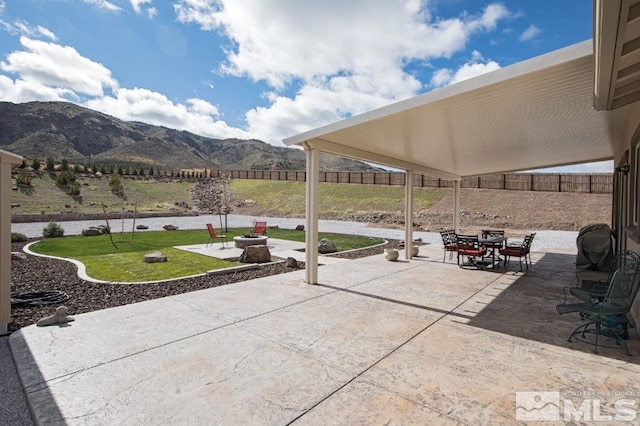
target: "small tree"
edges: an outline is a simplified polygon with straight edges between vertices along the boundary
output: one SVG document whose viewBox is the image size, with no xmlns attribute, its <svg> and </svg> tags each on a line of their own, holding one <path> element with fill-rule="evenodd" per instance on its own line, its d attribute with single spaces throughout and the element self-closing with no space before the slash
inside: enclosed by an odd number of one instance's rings
<svg viewBox="0 0 640 426">
<path fill-rule="evenodd" d="M 81 169 L 79 164 L 75 164 L 73 168 L 73 170 L 76 174 L 80 173 Z"/>
<path fill-rule="evenodd" d="M 65 171 L 69 170 L 69 163 L 67 159 L 63 158 L 61 161 L 61 171 Z"/>
<path fill-rule="evenodd" d="M 104 174 L 104 169 L 102 166 L 100 170 L 98 168 L 98 166 L 94 164 L 93 166 L 92 164 L 92 172 L 95 174 L 99 171 L 103 174 Z"/>
<path fill-rule="evenodd" d="M 117 170 L 117 174 L 119 175 L 123 175 L 123 170 L 121 166 L 118 166 Z"/>
<path fill-rule="evenodd" d="M 46 170 L 49 171 L 54 171 L 55 166 L 55 162 L 53 158 L 54 157 L 49 156 L 46 160 Z"/>
<path fill-rule="evenodd" d="M 26 160 L 22 160 L 21 164 L 20 164 L 19 168 L 24 169 L 28 166 L 27 165 Z"/>
<path fill-rule="evenodd" d="M 39 159 L 35 158 L 34 158 L 31 163 L 31 167 L 35 170 L 37 171 L 40 170 L 41 165 L 41 161 Z"/>
<path fill-rule="evenodd" d="M 121 176 L 118 174 L 112 174 L 110 179 L 109 182 L 109 187 L 111 192 L 120 197 L 124 197 L 124 189 L 122 183 Z"/>
<path fill-rule="evenodd" d="M 154 174 L 154 169 L 152 165 L 149 170 L 149 176 L 153 176 Z"/>
</svg>

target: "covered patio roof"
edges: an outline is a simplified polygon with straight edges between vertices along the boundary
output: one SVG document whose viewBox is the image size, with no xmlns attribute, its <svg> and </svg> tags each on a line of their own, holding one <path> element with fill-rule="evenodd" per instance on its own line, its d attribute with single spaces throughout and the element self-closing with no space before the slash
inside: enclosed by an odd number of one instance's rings
<svg viewBox="0 0 640 426">
<path fill-rule="evenodd" d="M 593 42 L 589 40 L 468 80 L 284 139 L 286 145 L 301 145 L 307 148 L 453 180 L 469 176 L 517 171 L 613 159 L 613 141 L 621 137 L 630 109 L 629 105 L 610 111 L 597 111 L 594 107 L 594 81 Z"/>
</svg>

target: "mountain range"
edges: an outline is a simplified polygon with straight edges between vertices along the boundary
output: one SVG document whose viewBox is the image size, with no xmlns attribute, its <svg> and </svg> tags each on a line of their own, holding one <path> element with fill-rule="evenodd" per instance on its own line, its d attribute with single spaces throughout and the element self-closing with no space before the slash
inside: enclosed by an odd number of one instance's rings
<svg viewBox="0 0 640 426">
<path fill-rule="evenodd" d="M 62 102 L 36 102 L 20 103 L 0 102 L 0 148 L 33 159 L 43 160 L 50 157 L 58 161 L 66 158 L 71 164 L 102 165 L 106 167 L 110 165 L 159 168 L 164 169 L 189 169 L 206 168 L 211 169 L 268 170 L 275 164 L 279 170 L 304 170 L 306 162 L 305 153 L 297 148 L 277 147 L 259 140 L 219 139 L 204 137 L 192 133 L 139 122 L 127 122 L 105 114 L 70 103 Z M 375 171 L 380 169 L 369 164 L 328 154 L 321 154 L 320 167 L 324 170 L 357 171 Z"/>
</svg>

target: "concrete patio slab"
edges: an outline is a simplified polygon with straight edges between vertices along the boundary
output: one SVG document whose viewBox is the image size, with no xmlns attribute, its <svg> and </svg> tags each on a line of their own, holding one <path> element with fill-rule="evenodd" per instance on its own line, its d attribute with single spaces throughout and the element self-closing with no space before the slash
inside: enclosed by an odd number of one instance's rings
<svg viewBox="0 0 640 426">
<path fill-rule="evenodd" d="M 235 247 L 233 241 L 223 245 L 222 243 L 202 244 L 175 246 L 174 248 L 225 260 L 237 260 L 242 254 L 244 249 Z M 305 244 L 298 242 L 273 238 L 269 238 L 266 245 L 273 256 L 283 259 L 291 257 L 299 261 L 305 261 L 305 254 L 304 252 Z M 320 255 L 319 258 L 319 264 L 330 264 L 344 262 L 345 259 L 329 256 Z"/>
<path fill-rule="evenodd" d="M 427 424 L 514 424 L 520 415 L 537 414 L 524 397 L 557 395 L 558 420 L 587 421 L 598 419 L 638 421 L 629 417 L 640 409 L 640 341 L 634 328 L 627 343 L 634 356 L 626 356 L 620 347 L 604 348 L 594 355 L 593 344 L 566 341 L 568 334 L 581 323 L 577 315 L 557 315 L 555 305 L 562 302 L 564 286 L 575 285 L 575 253 L 535 253 L 533 266 L 522 274 L 516 264 L 491 271 L 461 269 L 453 262 L 442 262 L 442 252 L 428 248 L 412 261 L 387 262 L 382 255 L 322 266 L 319 271 L 320 285 L 303 284 L 304 270 L 81 315 L 66 327 L 50 328 L 27 327 L 10 335 L 10 346 L 36 423 L 50 424 L 328 424 L 412 423 Z"/>
</svg>

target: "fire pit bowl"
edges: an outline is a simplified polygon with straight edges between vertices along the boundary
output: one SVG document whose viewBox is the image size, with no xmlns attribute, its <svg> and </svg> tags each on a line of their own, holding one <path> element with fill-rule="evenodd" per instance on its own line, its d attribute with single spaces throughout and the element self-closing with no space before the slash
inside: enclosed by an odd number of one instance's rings
<svg viewBox="0 0 640 426">
<path fill-rule="evenodd" d="M 248 246 L 257 245 L 266 245 L 268 238 L 267 236 L 257 235 L 247 235 L 243 236 L 237 236 L 233 238 L 234 242 L 236 248 L 244 248 Z"/>
</svg>

